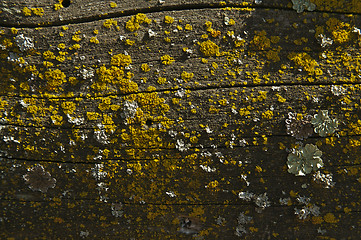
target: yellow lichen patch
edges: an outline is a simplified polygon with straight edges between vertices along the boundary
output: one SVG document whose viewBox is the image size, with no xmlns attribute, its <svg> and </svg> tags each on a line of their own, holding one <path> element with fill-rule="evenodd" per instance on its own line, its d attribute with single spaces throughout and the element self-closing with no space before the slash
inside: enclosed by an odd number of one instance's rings
<svg viewBox="0 0 361 240">
<path fill-rule="evenodd" d="M 234 46 L 237 47 L 243 47 L 246 41 L 243 39 L 236 39 L 234 42 Z"/>
<path fill-rule="evenodd" d="M 216 180 L 209 182 L 207 186 L 209 188 L 213 189 L 218 187 L 219 186 L 219 182 Z"/>
<path fill-rule="evenodd" d="M 63 49 L 66 47 L 64 43 L 59 43 L 58 46 L 58 48 Z"/>
<path fill-rule="evenodd" d="M 18 30 L 15 28 L 13 27 L 12 26 L 11 31 L 13 34 L 17 34 Z"/>
<path fill-rule="evenodd" d="M 277 97 L 279 102 L 283 103 L 286 102 L 286 99 L 281 96 L 282 95 L 276 94 Z"/>
<path fill-rule="evenodd" d="M 56 88 L 60 87 L 66 80 L 66 76 L 61 70 L 57 69 L 53 70 L 49 70 L 45 72 L 45 78 L 47 81 L 47 85 L 50 90 L 54 90 Z"/>
<path fill-rule="evenodd" d="M 343 43 L 348 42 L 351 38 L 352 30 L 353 30 L 350 24 L 348 23 L 341 22 L 341 21 L 335 18 L 331 18 L 326 22 L 327 26 L 327 30 L 332 33 L 333 39 L 334 41 L 338 43 Z"/>
<path fill-rule="evenodd" d="M 65 114 L 71 114 L 75 111 L 76 107 L 76 104 L 74 102 L 66 101 L 67 102 L 63 102 L 61 105 L 61 107 L 62 107 Z"/>
<path fill-rule="evenodd" d="M 321 69 L 317 68 L 319 65 L 310 55 L 304 52 L 300 52 L 302 53 L 293 53 L 289 54 L 288 58 L 293 61 L 297 66 L 301 66 L 303 69 L 304 70 L 311 74 L 322 75 L 322 73 L 323 73 Z"/>
<path fill-rule="evenodd" d="M 144 23 L 148 24 L 151 23 L 151 19 L 147 18 L 148 17 L 144 14 L 140 13 L 136 15 L 131 17 L 131 19 L 127 22 L 125 27 L 127 30 L 132 32 L 138 30 L 140 28 L 140 24 Z"/>
<path fill-rule="evenodd" d="M 82 40 L 80 36 L 77 34 L 76 34 L 72 36 L 72 40 L 76 42 L 78 42 Z"/>
<path fill-rule="evenodd" d="M 253 40 L 252 39 L 251 43 L 256 49 L 260 50 L 264 50 L 270 48 L 271 42 L 271 40 L 265 36 L 267 35 L 266 31 L 262 30 L 263 31 L 256 31 Z"/>
<path fill-rule="evenodd" d="M 98 76 L 98 81 L 94 83 L 91 87 L 96 90 L 101 91 L 109 90 L 113 89 L 113 90 L 117 89 L 118 90 L 122 93 L 136 92 L 138 90 L 138 86 L 135 82 L 131 81 L 133 74 L 129 72 L 126 73 L 120 68 L 113 66 L 107 69 L 105 66 L 101 66 L 100 68 L 96 70 L 96 72 Z M 120 62 L 116 61 L 117 64 L 127 64 L 127 62 Z M 128 55 L 123 55 L 126 56 Z"/>
<path fill-rule="evenodd" d="M 100 116 L 100 114 L 95 112 L 87 112 L 87 115 L 86 113 L 88 120 L 93 120 L 93 121 L 98 119 Z"/>
<path fill-rule="evenodd" d="M 41 16 L 43 16 L 44 12 L 43 8 L 31 8 L 31 12 L 32 11 L 34 15 Z"/>
<path fill-rule="evenodd" d="M 190 30 L 194 30 L 193 29 L 192 25 L 188 24 L 186 24 L 184 28 L 186 29 L 184 30 L 192 31 Z"/>
<path fill-rule="evenodd" d="M 190 80 L 194 77 L 194 73 L 190 72 L 183 71 L 181 74 L 181 78 L 185 81 L 186 81 L 186 82 Z"/>
<path fill-rule="evenodd" d="M 117 26 L 118 25 L 117 21 L 116 21 L 112 19 L 108 19 L 104 21 L 103 24 L 104 27 L 109 29 L 113 26 Z"/>
<path fill-rule="evenodd" d="M 52 62 L 44 61 L 43 64 L 44 67 L 48 68 L 53 67 L 54 64 Z"/>
<path fill-rule="evenodd" d="M 141 65 L 141 70 L 144 72 L 149 72 L 150 70 L 150 68 L 148 64 L 145 63 Z"/>
<path fill-rule="evenodd" d="M 59 54 L 55 59 L 60 62 L 64 62 L 66 58 L 65 56 L 69 53 L 67 52 L 59 51 Z"/>
<path fill-rule="evenodd" d="M 320 224 L 324 222 L 323 218 L 320 216 L 313 216 L 312 219 L 312 223 L 315 224 Z"/>
<path fill-rule="evenodd" d="M 328 213 L 323 217 L 325 222 L 328 223 L 336 223 L 340 220 L 336 219 L 336 218 L 333 213 Z"/>
<path fill-rule="evenodd" d="M 119 54 L 112 56 L 111 61 L 111 65 L 117 66 L 121 66 L 124 67 L 129 66 L 132 62 L 131 56 L 129 55 L 122 54 Z"/>
<path fill-rule="evenodd" d="M 43 53 L 43 58 L 47 60 L 51 60 L 56 58 L 55 54 L 52 52 L 48 50 L 44 52 Z"/>
<path fill-rule="evenodd" d="M 219 109 L 218 109 L 214 106 L 210 106 L 209 109 L 209 113 L 210 113 L 214 114 L 219 112 L 221 110 Z"/>
<path fill-rule="evenodd" d="M 25 6 L 22 10 L 23 15 L 26 16 L 31 16 L 32 11 L 30 9 L 26 7 Z"/>
<path fill-rule="evenodd" d="M 211 36 L 214 38 L 216 38 L 221 35 L 221 31 L 217 30 L 218 31 L 214 30 L 212 31 L 211 32 Z"/>
<path fill-rule="evenodd" d="M 50 117 L 54 125 L 59 126 L 61 126 L 63 123 L 63 117 L 60 115 L 51 115 Z"/>
<path fill-rule="evenodd" d="M 213 56 L 217 56 L 219 53 L 219 46 L 213 42 L 209 40 L 200 43 L 200 50 L 203 54 L 204 56 L 208 57 Z"/>
<path fill-rule="evenodd" d="M 59 0 L 59 3 L 55 3 L 54 6 L 54 10 L 57 11 L 61 9 L 62 7 L 63 9 L 62 1 L 64 0 Z"/>
<path fill-rule="evenodd" d="M 69 46 L 69 50 L 76 50 L 80 48 L 81 46 L 79 44 L 76 44 L 72 45 L 70 48 Z"/>
<path fill-rule="evenodd" d="M 163 84 L 167 82 L 167 79 L 163 77 L 159 77 L 157 82 L 159 83 L 157 84 Z"/>
<path fill-rule="evenodd" d="M 91 37 L 89 41 L 90 42 L 95 44 L 99 44 L 99 40 L 95 37 Z"/>
<path fill-rule="evenodd" d="M 126 39 L 124 43 L 126 45 L 131 46 L 135 44 L 135 41 L 128 39 Z"/>
<path fill-rule="evenodd" d="M 165 16 L 164 19 L 164 23 L 168 24 L 172 24 L 174 22 L 174 18 L 173 18 L 169 16 Z"/>
<path fill-rule="evenodd" d="M 113 8 L 117 7 L 117 4 L 114 2 L 110 2 L 110 7 Z"/>
<path fill-rule="evenodd" d="M 162 64 L 167 65 L 169 65 L 175 61 L 174 58 L 168 55 L 165 55 L 161 57 L 161 60 Z"/>
</svg>

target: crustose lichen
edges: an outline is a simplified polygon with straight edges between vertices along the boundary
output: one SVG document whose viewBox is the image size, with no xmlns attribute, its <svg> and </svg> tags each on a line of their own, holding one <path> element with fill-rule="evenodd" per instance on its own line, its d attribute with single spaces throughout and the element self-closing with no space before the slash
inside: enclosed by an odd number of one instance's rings
<svg viewBox="0 0 361 240">
<path fill-rule="evenodd" d="M 303 116 L 300 114 L 289 112 L 288 115 L 288 119 L 285 120 L 287 131 L 288 134 L 296 138 L 297 139 L 302 140 L 308 137 L 313 134 L 313 129 L 311 124 L 311 120 L 312 116 L 308 115 L 307 116 Z"/>
<path fill-rule="evenodd" d="M 36 165 L 30 169 L 28 169 L 28 173 L 24 175 L 23 174 L 23 178 L 29 186 L 29 188 L 33 190 L 34 191 L 40 191 L 44 193 L 46 193 L 49 188 L 54 188 L 56 183 L 56 179 L 51 177 L 50 173 L 45 171 L 43 166 L 39 164 Z"/>
<path fill-rule="evenodd" d="M 304 176 L 309 173 L 313 170 L 317 170 L 319 168 L 323 167 L 323 162 L 321 158 L 322 154 L 322 152 L 318 149 L 316 145 L 310 144 L 306 144 L 306 146 L 295 149 L 289 154 L 287 159 L 288 159 L 287 163 L 288 167 L 288 172 L 296 175 L 297 176 Z"/>
</svg>

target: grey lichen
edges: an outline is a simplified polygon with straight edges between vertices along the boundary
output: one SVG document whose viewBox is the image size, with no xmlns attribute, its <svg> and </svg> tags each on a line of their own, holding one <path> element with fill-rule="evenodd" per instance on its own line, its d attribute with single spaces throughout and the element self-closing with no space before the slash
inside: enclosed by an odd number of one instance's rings
<svg viewBox="0 0 361 240">
<path fill-rule="evenodd" d="M 307 218 L 309 215 L 318 216 L 320 215 L 320 208 L 316 205 L 308 204 L 308 205 L 303 207 L 302 209 L 294 208 L 296 216 L 297 214 L 298 216 L 298 218 L 302 220 Z"/>
<path fill-rule="evenodd" d="M 293 5 L 293 9 L 297 11 L 297 13 L 301 13 L 302 12 L 306 9 L 308 11 L 314 11 L 316 9 L 316 5 L 308 0 L 292 0 Z"/>
<path fill-rule="evenodd" d="M 242 235 L 247 233 L 246 227 L 244 225 L 248 224 L 252 219 L 252 217 L 248 216 L 247 216 L 242 212 L 241 211 L 237 219 L 238 223 L 238 224 L 235 230 L 235 235 L 239 237 L 243 236 Z"/>
<path fill-rule="evenodd" d="M 50 173 L 45 171 L 43 166 L 39 164 L 36 165 L 30 169 L 28 169 L 28 173 L 24 175 L 23 174 L 23 178 L 29 186 L 29 188 L 33 190 L 34 191 L 40 191 L 44 193 L 46 193 L 49 188 L 54 188 L 56 183 L 56 179 L 51 177 Z"/>
<path fill-rule="evenodd" d="M 313 176 L 313 180 L 317 183 L 321 185 L 325 188 L 330 188 L 334 187 L 336 183 L 334 182 L 333 181 L 333 177 L 332 173 L 326 174 L 322 173 L 319 171 L 317 171 Z"/>
<path fill-rule="evenodd" d="M 179 220 L 180 224 L 179 232 L 182 233 L 189 235 L 190 234 L 195 234 L 202 230 L 203 226 L 203 225 L 200 220 L 200 219 L 194 217 L 184 216 L 179 216 Z"/>
<path fill-rule="evenodd" d="M 310 203 L 311 199 L 311 198 L 303 196 L 299 196 L 296 200 L 301 204 L 303 205 L 302 209 L 294 208 L 296 216 L 297 214 L 298 216 L 298 218 L 302 220 L 306 219 L 309 215 L 318 216 L 320 215 L 320 207 L 316 206 L 318 205 L 312 204 Z"/>
<path fill-rule="evenodd" d="M 286 125 L 287 133 L 288 134 L 294 137 L 299 140 L 302 140 L 312 135 L 313 131 L 312 125 L 311 122 L 312 116 L 308 115 L 307 115 L 303 117 L 302 116 L 295 113 L 289 112 L 288 117 L 285 121 Z"/>
<path fill-rule="evenodd" d="M 296 175 L 297 176 L 304 176 L 307 174 L 311 173 L 312 170 L 316 170 L 322 167 L 323 167 L 323 160 L 321 159 L 322 153 L 317 147 L 316 145 L 310 144 L 306 144 L 306 146 L 295 149 L 289 154 L 287 158 L 288 172 Z"/>
<path fill-rule="evenodd" d="M 246 201 L 250 201 L 253 200 L 256 205 L 261 209 L 265 209 L 265 208 L 270 206 L 271 204 L 268 200 L 268 198 L 267 193 L 262 193 L 264 194 L 257 195 L 253 193 L 251 193 L 247 191 L 248 192 L 240 192 L 238 195 L 239 198 Z"/>
<path fill-rule="evenodd" d="M 20 50 L 21 51 L 23 52 L 28 50 L 34 48 L 34 44 L 32 39 L 28 37 L 25 37 L 22 33 L 21 35 L 17 35 L 15 38 L 16 43 Z"/>
<path fill-rule="evenodd" d="M 324 137 L 328 135 L 333 134 L 336 130 L 338 126 L 338 121 L 335 119 L 331 119 L 328 115 L 328 110 L 320 110 L 317 115 L 316 113 L 311 121 L 311 122 L 314 127 L 314 132 L 319 134 L 322 137 Z"/>
</svg>

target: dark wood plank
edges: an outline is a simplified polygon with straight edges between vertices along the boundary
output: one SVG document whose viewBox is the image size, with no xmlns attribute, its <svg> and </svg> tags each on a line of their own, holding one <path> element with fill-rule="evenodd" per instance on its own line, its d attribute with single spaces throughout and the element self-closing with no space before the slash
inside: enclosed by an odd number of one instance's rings
<svg viewBox="0 0 361 240">
<path fill-rule="evenodd" d="M 354 239 L 360 235 L 360 158 L 361 132 L 360 111 L 360 35 L 357 31 L 360 21 L 358 3 L 354 2 L 341 8 L 335 3 L 316 1 L 316 11 L 298 14 L 289 2 L 241 3 L 242 8 L 223 8 L 237 4 L 205 1 L 195 4 L 182 1 L 166 1 L 161 7 L 154 1 L 117 2 L 117 7 L 111 8 L 109 2 L 72 2 L 69 7 L 53 12 L 54 3 L 42 1 L 35 6 L 45 8 L 43 17 L 34 16 L 24 17 L 13 9 L 13 3 L 2 2 L 0 46 L 0 132 L 1 210 L 2 238 L 77 238 L 81 237 L 119 239 L 232 239 L 237 237 L 236 228 L 247 239 L 315 239 L 319 238 Z M 322 151 L 323 167 L 319 169 L 322 174 L 332 174 L 335 185 L 328 188 L 313 179 L 313 173 L 303 177 L 287 173 L 287 156 L 296 145 L 314 144 Z M 339 123 L 336 132 L 325 136 L 314 135 L 302 141 L 287 134 L 285 122 L 290 112 L 312 116 L 327 109 L 330 117 Z M 201 226 L 180 227 L 187 217 L 199 219 Z M 30 175 L 35 168 L 43 174 L 42 187 Z M 240 211 L 254 219 L 246 223 L 237 223 Z M 34 7 L 31 2 L 18 2 L 18 7 Z M 250 201 L 238 197 L 241 192 L 252 195 Z M 303 219 L 301 209 L 314 211 Z M 121 218 L 111 211 L 118 205 Z M 47 26 L 35 28 L 41 22 L 48 22 Z M 128 27 L 138 23 L 139 30 Z M 144 11 L 147 15 L 133 15 Z M 23 26 L 17 29 L 10 26 Z"/>
<path fill-rule="evenodd" d="M 19 0 L 15 1 L 2 1 L 0 4 L 0 24 L 5 25 L 19 26 L 58 25 L 66 23 L 71 23 L 88 22 L 105 18 L 135 14 L 141 12 L 147 13 L 165 11 L 180 11 L 188 9 L 231 8 L 242 8 L 254 10 L 260 8 L 282 9 L 284 10 L 305 12 L 309 11 L 307 10 L 327 13 L 358 14 L 361 12 L 361 4 L 357 1 L 349 1 L 345 0 L 335 1 L 330 0 L 326 1 L 316 0 L 312 1 L 306 0 L 296 0 L 294 4 L 290 1 L 276 0 L 272 1 L 250 0 L 239 1 L 235 0 L 228 1 L 206 0 L 193 1 L 189 0 L 169 0 L 161 1 L 153 0 L 147 1 L 139 0 L 128 2 L 116 0 L 112 1 L 96 1 L 86 0 L 82 1 L 64 0 L 54 1 L 44 0 L 40 1 L 32 0 Z M 307 2 L 315 4 L 315 7 L 308 7 L 302 4 Z"/>
</svg>

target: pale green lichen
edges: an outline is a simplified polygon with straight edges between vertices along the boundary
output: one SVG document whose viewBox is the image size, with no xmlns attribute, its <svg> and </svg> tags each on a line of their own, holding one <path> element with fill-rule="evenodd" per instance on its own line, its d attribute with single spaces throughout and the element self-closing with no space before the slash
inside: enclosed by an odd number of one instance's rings
<svg viewBox="0 0 361 240">
<path fill-rule="evenodd" d="M 302 12 L 306 9 L 308 11 L 314 11 L 316 9 L 316 5 L 308 0 L 292 0 L 293 5 L 293 9 L 297 11 L 297 13 L 301 13 Z"/>
<path fill-rule="evenodd" d="M 312 125 L 313 123 L 315 133 L 317 133 L 322 137 L 324 137 L 330 134 L 333 134 L 337 128 L 338 126 L 338 121 L 335 119 L 331 119 L 328 115 L 328 110 L 322 110 L 317 113 L 319 114 L 314 115 L 313 119 L 311 121 Z"/>
<path fill-rule="evenodd" d="M 289 154 L 287 158 L 288 172 L 296 175 L 297 176 L 304 176 L 307 174 L 311 173 L 312 170 L 316 170 L 322 167 L 323 167 L 323 162 L 321 158 L 322 154 L 322 152 L 318 149 L 316 145 L 310 144 L 306 144 L 306 146 L 295 149 Z"/>
</svg>

